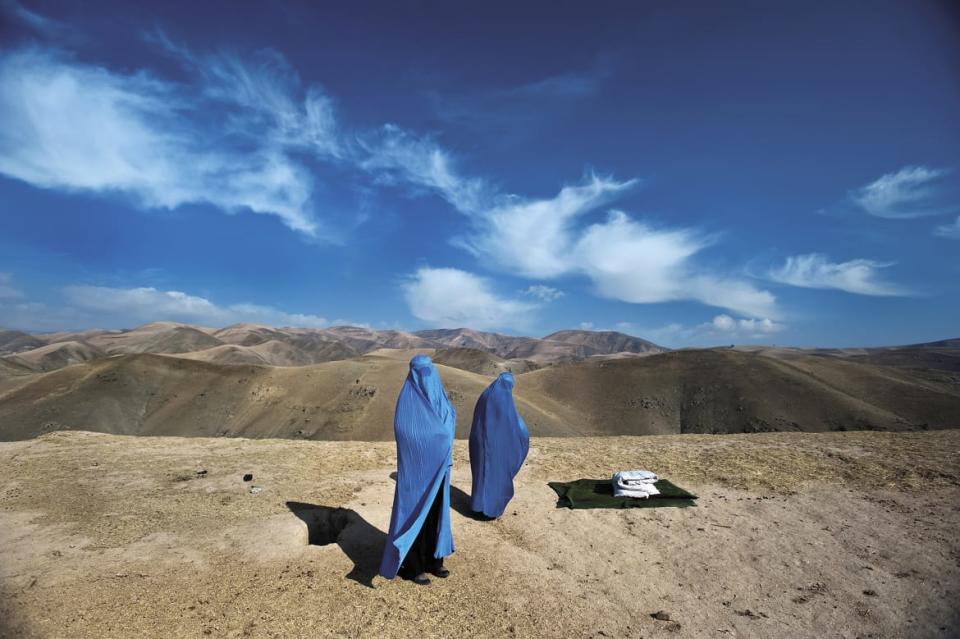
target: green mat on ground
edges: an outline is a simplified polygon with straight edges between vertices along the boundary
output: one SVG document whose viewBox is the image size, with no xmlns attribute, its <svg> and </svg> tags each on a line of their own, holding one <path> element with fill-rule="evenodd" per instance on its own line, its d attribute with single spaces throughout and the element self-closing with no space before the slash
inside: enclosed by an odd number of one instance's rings
<svg viewBox="0 0 960 639">
<path fill-rule="evenodd" d="M 668 507 L 686 507 L 695 506 L 696 496 L 666 480 L 660 479 L 654 484 L 660 494 L 646 499 L 614 496 L 611 480 L 582 479 L 569 482 L 548 482 L 548 484 L 559 496 L 557 508 L 565 507 L 573 509 L 604 508 L 645 508 Z"/>
</svg>

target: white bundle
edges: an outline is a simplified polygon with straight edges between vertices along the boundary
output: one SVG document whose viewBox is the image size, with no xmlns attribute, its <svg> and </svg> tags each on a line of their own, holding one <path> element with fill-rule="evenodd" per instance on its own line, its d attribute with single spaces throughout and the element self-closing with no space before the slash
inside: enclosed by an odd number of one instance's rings
<svg viewBox="0 0 960 639">
<path fill-rule="evenodd" d="M 615 496 L 623 496 L 637 498 L 648 498 L 659 493 L 654 484 L 658 479 L 657 475 L 651 471 L 643 470 L 629 470 L 615 473 L 612 478 L 613 490 Z"/>
</svg>

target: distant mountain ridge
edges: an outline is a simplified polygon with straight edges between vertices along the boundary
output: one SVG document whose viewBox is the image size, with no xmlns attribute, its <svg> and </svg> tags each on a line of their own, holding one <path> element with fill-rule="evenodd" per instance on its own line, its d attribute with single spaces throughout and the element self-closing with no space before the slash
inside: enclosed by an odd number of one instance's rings
<svg viewBox="0 0 960 639">
<path fill-rule="evenodd" d="M 14 365 L 3 368 L 8 375 L 20 370 L 47 371 L 73 364 L 116 355 L 133 354 L 172 355 L 211 363 L 283 366 L 302 366 L 357 357 L 381 349 L 424 350 L 444 349 L 444 357 L 487 370 L 500 369 L 527 370 L 552 363 L 577 361 L 597 356 L 641 356 L 669 350 L 645 340 L 617 332 L 573 330 L 562 331 L 540 338 L 507 335 L 465 328 L 433 329 L 411 332 L 352 326 L 339 326 L 321 329 L 288 327 L 283 328 L 247 323 L 236 324 L 217 329 L 174 322 L 160 321 L 125 330 L 88 330 L 75 332 L 35 333 L 0 329 L 0 356 Z M 458 355 L 449 349 L 469 349 L 489 354 L 502 362 L 488 361 L 468 353 Z"/>
</svg>

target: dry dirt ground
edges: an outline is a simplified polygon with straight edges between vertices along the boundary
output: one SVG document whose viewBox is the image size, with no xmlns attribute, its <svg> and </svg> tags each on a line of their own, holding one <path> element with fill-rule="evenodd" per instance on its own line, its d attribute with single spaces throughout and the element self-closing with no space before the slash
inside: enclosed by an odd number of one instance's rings
<svg viewBox="0 0 960 639">
<path fill-rule="evenodd" d="M 389 518 L 395 457 L 392 443 L 129 437 L 80 432 L 52 433 L 33 440 L 0 443 L 0 636 L 13 637 L 628 637 L 958 637 L 960 589 L 960 430 L 917 433 L 868 432 L 534 439 L 513 500 L 501 521 L 483 522 L 468 517 L 469 467 L 465 442 L 456 442 L 453 522 L 457 552 L 446 562 L 453 576 L 425 587 L 375 576 Z M 701 495 L 696 509 L 576 510 L 558 509 L 546 481 L 606 475 L 613 469 L 647 467 Z M 650 617 L 662 609 L 671 620 Z"/>
</svg>

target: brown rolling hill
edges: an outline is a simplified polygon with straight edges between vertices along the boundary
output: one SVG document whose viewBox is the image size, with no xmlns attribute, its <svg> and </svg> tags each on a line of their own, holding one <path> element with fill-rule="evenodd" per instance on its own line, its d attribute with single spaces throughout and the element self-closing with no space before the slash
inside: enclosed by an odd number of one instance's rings
<svg viewBox="0 0 960 639">
<path fill-rule="evenodd" d="M 84 331 L 28 334 L 20 331 L 0 331 L 0 357 L 21 356 L 27 361 L 45 359 L 48 363 L 45 370 L 55 367 L 58 360 L 63 367 L 83 360 L 77 357 L 48 358 L 48 347 L 53 344 L 74 343 L 74 349 L 84 349 L 89 357 L 144 353 L 171 354 L 211 363 L 286 366 L 301 366 L 351 358 L 380 349 L 473 349 L 500 359 L 513 361 L 509 368 L 519 371 L 557 362 L 582 360 L 586 358 L 642 354 L 666 350 L 643 340 L 615 332 L 563 331 L 543 339 L 505 335 L 463 328 L 430 330 L 413 333 L 395 330 L 377 330 L 365 327 L 343 326 L 328 328 L 280 328 L 249 323 L 232 325 L 219 329 L 163 321 L 125 330 L 88 330 Z M 462 362 L 465 370 L 490 371 L 493 359 L 482 364 L 476 355 L 457 354 L 455 350 L 447 354 Z"/>
<path fill-rule="evenodd" d="M 36 337 L 21 331 L 0 329 L 0 354 L 12 354 L 37 348 L 46 345 L 45 341 L 41 340 Z"/>
<path fill-rule="evenodd" d="M 33 374 L 35 371 L 23 365 L 18 363 L 11 358 L 0 358 L 0 381 L 10 377 L 19 377 Z"/>
<path fill-rule="evenodd" d="M 517 375 L 517 403 L 533 434 L 542 436 L 757 432 L 761 431 L 912 430 L 960 427 L 960 377 L 948 371 L 908 369 L 792 352 L 790 357 L 726 348 L 676 351 L 607 361 L 594 359 L 551 366 Z M 29 438 L 51 430 L 88 430 L 121 434 L 268 437 L 351 440 L 390 440 L 395 399 L 406 375 L 409 357 L 425 349 L 380 349 L 363 356 L 295 368 L 207 362 L 171 355 L 126 355 L 90 361 L 50 372 L 8 378 L 0 387 L 0 440 Z M 455 362 L 458 366 L 500 364 L 500 360 L 478 360 L 476 352 L 452 352 L 432 351 L 449 395 L 458 410 L 458 437 L 467 435 L 474 402 L 496 371 L 480 374 L 442 363 L 446 357 L 465 358 L 474 363 Z"/>
<path fill-rule="evenodd" d="M 496 376 L 503 372 L 508 371 L 518 374 L 539 368 L 537 364 L 529 360 L 513 359 L 504 359 L 483 350 L 468 348 L 443 348 L 434 350 L 433 362 L 487 376 Z"/>
<path fill-rule="evenodd" d="M 912 372 L 893 368 L 813 356 L 798 356 L 786 359 L 731 349 L 706 349 L 669 352 L 642 358 L 586 362 L 550 367 L 520 376 L 525 392 L 546 395 L 579 411 L 582 432 L 628 434 L 718 433 L 770 431 L 897 430 L 960 427 L 960 378 L 939 371 Z"/>
<path fill-rule="evenodd" d="M 53 430 L 87 430 L 120 434 L 267 437 L 350 440 L 387 440 L 393 437 L 392 419 L 396 398 L 407 372 L 409 361 L 378 353 L 357 358 L 297 368 L 215 364 L 177 357 L 145 354 L 113 357 L 34 376 L 6 391 L 0 385 L 0 440 L 25 439 Z M 474 402 L 491 379 L 470 372 L 438 365 L 448 394 L 458 411 L 457 436 L 468 435 Z M 576 434 L 577 424 L 566 418 L 567 408 L 546 397 L 535 403 L 520 396 L 518 404 L 533 431 L 561 435 Z"/>
<path fill-rule="evenodd" d="M 812 356 L 901 368 L 911 369 L 918 371 L 929 369 L 960 373 L 960 340 L 944 340 L 927 344 L 873 348 L 807 349 L 783 347 L 748 346 L 735 348 L 744 351 L 762 353 L 767 355 L 785 359 L 803 358 Z"/>
<path fill-rule="evenodd" d="M 611 331 L 566 330 L 553 333 L 544 337 L 543 340 L 579 345 L 591 350 L 593 354 L 611 354 L 624 353 L 649 354 L 663 352 L 668 350 L 649 341 L 622 333 Z"/>
<path fill-rule="evenodd" d="M 72 365 L 106 357 L 106 353 L 100 349 L 85 342 L 69 341 L 56 342 L 15 355 L 9 356 L 7 360 L 20 365 L 33 371 L 50 371 Z"/>
<path fill-rule="evenodd" d="M 322 332 L 359 353 L 366 353 L 380 348 L 399 349 L 436 348 L 437 343 L 417 334 L 393 330 L 378 331 L 363 327 L 342 326 L 326 329 Z M 308 329 L 298 329 L 303 331 Z"/>
<path fill-rule="evenodd" d="M 219 346 L 223 343 L 207 331 L 194 326 L 170 322 L 155 322 L 130 330 L 102 332 L 83 341 L 110 354 L 153 353 L 186 353 Z"/>
<path fill-rule="evenodd" d="M 531 343 L 539 341 L 535 338 L 511 336 L 465 328 L 455 329 L 437 329 L 420 331 L 415 334 L 441 347 L 458 348 L 467 348 L 486 351 L 503 358 L 510 358 L 515 350 L 524 348 Z"/>
<path fill-rule="evenodd" d="M 621 333 L 574 330 L 557 332 L 542 338 L 519 337 L 460 328 L 420 331 L 415 334 L 442 346 L 453 348 L 465 348 L 485 351 L 504 359 L 526 359 L 542 364 L 581 360 L 594 356 L 618 354 L 624 352 L 641 354 L 668 350 L 649 342 Z"/>
</svg>

